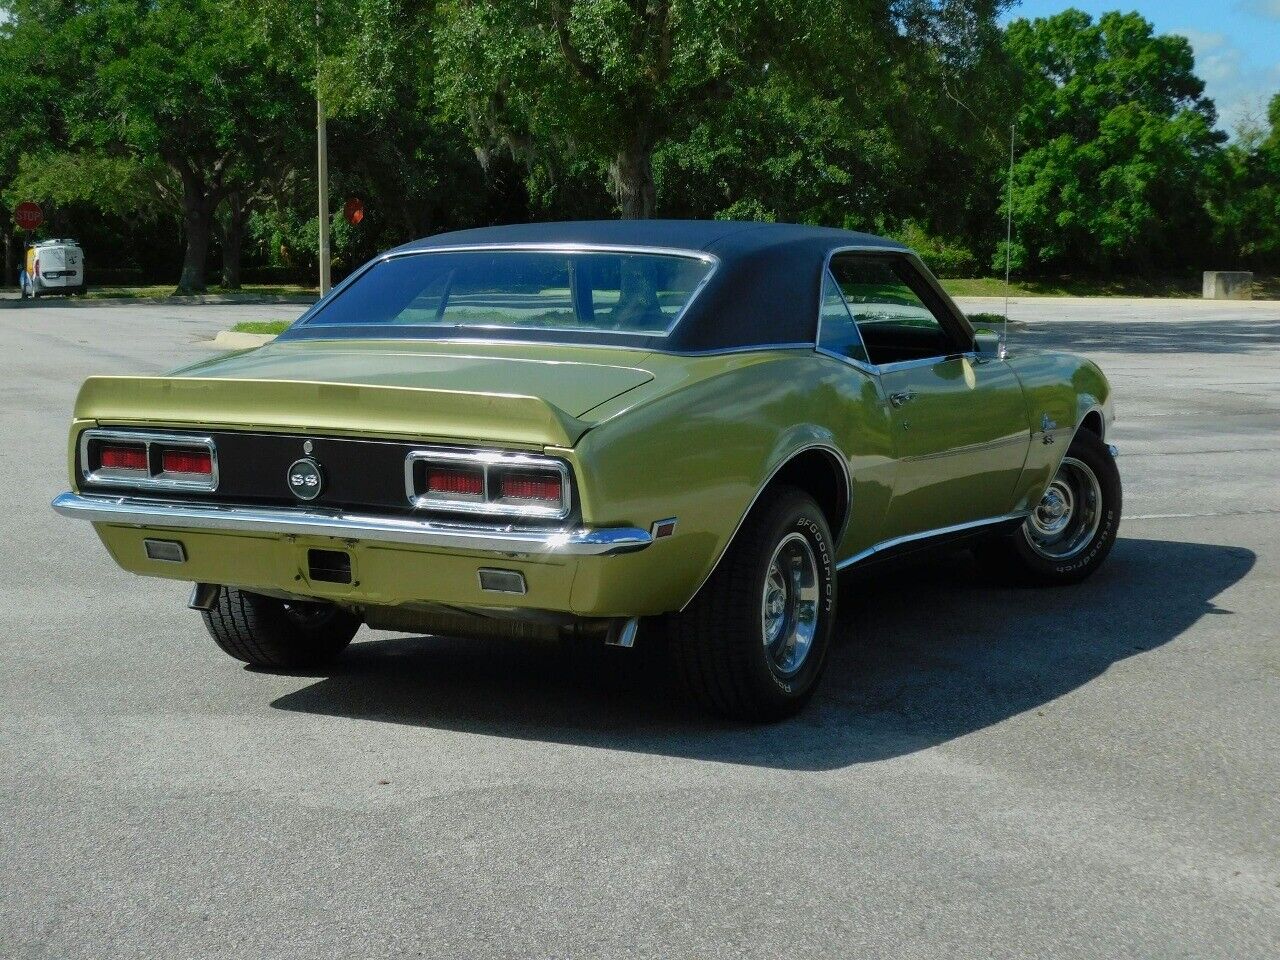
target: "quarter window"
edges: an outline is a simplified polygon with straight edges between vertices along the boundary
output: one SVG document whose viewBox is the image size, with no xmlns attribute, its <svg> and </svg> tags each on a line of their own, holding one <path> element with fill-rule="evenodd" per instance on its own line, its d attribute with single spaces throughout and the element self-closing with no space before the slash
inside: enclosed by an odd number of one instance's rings
<svg viewBox="0 0 1280 960">
<path fill-rule="evenodd" d="M 868 356 L 859 333 L 839 288 L 829 272 L 825 272 L 823 284 L 819 346 L 846 359 L 869 362 Z"/>
<path fill-rule="evenodd" d="M 937 316 L 917 293 L 909 281 L 909 266 L 895 258 L 855 255 L 837 255 L 831 261 L 831 272 L 841 292 L 871 362 L 878 365 L 947 355 L 956 351 L 952 338 Z"/>
</svg>

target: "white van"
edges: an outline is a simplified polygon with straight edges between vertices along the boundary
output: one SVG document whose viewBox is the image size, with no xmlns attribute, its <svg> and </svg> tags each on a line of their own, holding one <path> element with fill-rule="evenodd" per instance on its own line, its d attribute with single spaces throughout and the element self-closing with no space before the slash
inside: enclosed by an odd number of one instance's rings
<svg viewBox="0 0 1280 960">
<path fill-rule="evenodd" d="M 83 292 L 85 283 L 83 250 L 74 240 L 54 239 L 39 242 L 27 249 L 25 267 L 22 278 L 21 296 L 35 298 L 45 294 L 56 293 L 70 294 Z"/>
</svg>

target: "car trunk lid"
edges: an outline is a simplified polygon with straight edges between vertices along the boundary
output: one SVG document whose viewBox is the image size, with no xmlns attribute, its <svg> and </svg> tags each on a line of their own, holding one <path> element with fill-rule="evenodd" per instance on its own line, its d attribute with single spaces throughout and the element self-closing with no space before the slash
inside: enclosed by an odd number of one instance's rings
<svg viewBox="0 0 1280 960">
<path fill-rule="evenodd" d="M 651 372 L 637 365 L 646 355 L 636 351 L 521 344 L 381 343 L 306 341 L 274 344 L 257 350 L 215 358 L 165 377 L 100 377 L 87 380 L 76 405 L 77 417 L 103 422 L 325 431 L 521 444 L 532 446 L 570 446 L 591 426 L 581 415 L 654 379 Z"/>
</svg>

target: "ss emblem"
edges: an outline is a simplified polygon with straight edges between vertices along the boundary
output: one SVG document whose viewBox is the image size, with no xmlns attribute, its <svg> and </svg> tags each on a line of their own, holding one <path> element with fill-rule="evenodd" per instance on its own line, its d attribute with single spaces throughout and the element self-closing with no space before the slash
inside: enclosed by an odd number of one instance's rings
<svg viewBox="0 0 1280 960">
<path fill-rule="evenodd" d="M 301 458 L 289 466 L 287 473 L 287 482 L 290 490 L 297 498 L 307 501 L 314 500 L 321 492 L 323 485 L 323 479 L 319 464 L 310 458 Z"/>
</svg>

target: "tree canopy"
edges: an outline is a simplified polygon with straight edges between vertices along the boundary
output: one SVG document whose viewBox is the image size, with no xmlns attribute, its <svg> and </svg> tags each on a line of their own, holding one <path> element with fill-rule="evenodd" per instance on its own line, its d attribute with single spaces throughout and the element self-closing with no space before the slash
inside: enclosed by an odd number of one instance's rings
<svg viewBox="0 0 1280 960">
<path fill-rule="evenodd" d="M 1139 14 L 1113 12 L 1096 19 L 1079 11 L 999 25 L 1007 0 L 445 0 L 39 0 L 0 0 L 0 190 L 6 217 L 21 198 L 46 203 L 52 232 L 81 235 L 94 265 L 130 267 L 198 291 L 219 261 L 224 283 L 239 283 L 242 246 L 247 270 L 301 276 L 315 267 L 315 98 L 328 116 L 335 270 L 340 274 L 386 246 L 443 229 L 511 220 L 625 216 L 756 218 L 822 223 L 902 236 L 945 272 L 973 273 L 1000 259 L 1010 125 L 1018 125 L 1014 184 L 1015 262 L 1023 272 L 1160 271 L 1280 264 L 1280 96 L 1266 121 L 1226 138 L 1184 37 L 1158 34 Z M 360 226 L 347 226 L 338 212 L 347 197 L 360 197 L 368 214 Z"/>
<path fill-rule="evenodd" d="M 1226 137 L 1215 130 L 1216 112 L 1195 72 L 1190 42 L 1177 35 L 1155 35 L 1150 24 L 1137 14 L 1108 13 L 1096 21 L 1074 9 L 1053 17 L 1010 24 L 1006 44 L 1024 79 L 1022 109 L 1018 112 L 1019 132 L 1026 146 L 1015 167 L 1013 212 L 1019 239 L 1018 261 L 1033 266 L 1068 264 L 1104 268 L 1119 262 L 1142 266 L 1184 260 L 1211 231 L 1205 200 L 1212 189 L 1213 158 Z"/>
</svg>

